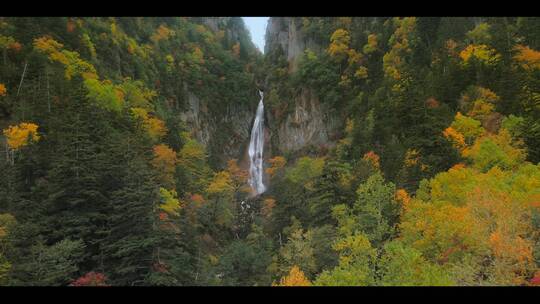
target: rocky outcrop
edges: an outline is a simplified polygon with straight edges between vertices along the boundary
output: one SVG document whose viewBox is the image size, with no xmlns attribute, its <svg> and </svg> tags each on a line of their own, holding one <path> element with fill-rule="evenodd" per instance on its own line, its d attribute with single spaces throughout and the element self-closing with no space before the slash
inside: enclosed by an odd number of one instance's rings
<svg viewBox="0 0 540 304">
<path fill-rule="evenodd" d="M 286 115 L 278 118 L 274 117 L 271 110 L 267 106 L 265 116 L 266 126 L 265 135 L 267 144 L 264 152 L 265 158 L 272 157 L 274 153 L 292 153 L 311 148 L 326 148 L 334 145 L 343 127 L 343 121 L 338 110 L 332 108 L 320 100 L 310 88 L 299 88 L 299 93 L 290 100 L 282 101 L 292 103 Z M 241 160 L 246 159 L 246 153 L 258 99 L 255 89 L 253 100 L 249 105 L 235 105 L 228 107 L 218 115 L 208 113 L 208 105 L 210 101 L 201 99 L 188 88 L 184 87 L 186 103 L 185 110 L 179 115 L 197 140 L 204 144 L 209 150 L 213 149 L 213 156 L 219 159 L 223 165 L 227 159 L 234 158 Z M 284 18 L 270 18 L 267 26 L 265 53 L 277 47 L 281 47 L 289 62 L 289 73 L 293 73 L 297 70 L 299 57 L 308 48 L 317 52 L 323 51 L 323 47 L 305 37 L 300 26 L 302 18 Z M 224 17 L 204 18 L 203 23 L 213 30 L 222 29 L 230 20 Z"/>
<path fill-rule="evenodd" d="M 276 121 L 271 112 L 268 113 L 268 122 L 272 139 L 273 150 L 280 153 L 296 152 L 310 147 L 321 148 L 333 146 L 343 126 L 343 122 L 338 111 L 321 102 L 312 89 L 304 88 L 299 88 L 299 93 L 290 100 L 279 102 L 286 102 L 293 103 L 292 110 L 285 116 Z M 304 35 L 301 28 L 302 18 L 294 17 L 273 17 L 269 19 L 266 34 L 265 54 L 276 51 L 276 48 L 281 48 L 289 63 L 289 74 L 297 71 L 299 59 L 305 50 L 309 49 L 317 53 L 325 48 Z M 268 88 L 274 85 L 269 83 Z"/>
<path fill-rule="evenodd" d="M 207 100 L 198 96 L 196 88 L 191 88 L 183 82 L 182 93 L 183 105 L 178 114 L 180 118 L 196 140 L 203 144 L 216 164 L 221 166 L 225 165 L 227 160 L 233 158 L 241 159 L 250 137 L 251 125 L 258 101 L 256 88 L 253 86 L 253 101 L 248 104 L 231 103 L 218 113 L 209 111 L 209 105 L 224 104 L 222 100 Z M 247 40 L 248 33 L 239 17 L 201 17 L 196 20 L 214 32 L 223 31 L 229 41 Z M 253 45 L 249 43 L 248 48 L 254 49 Z"/>
<path fill-rule="evenodd" d="M 287 114 L 274 117 L 270 106 L 266 107 L 266 134 L 268 150 L 264 150 L 266 157 L 271 157 L 273 153 L 281 154 L 298 152 L 311 147 L 322 148 L 333 146 L 339 138 L 344 126 L 344 113 L 340 109 L 332 107 L 318 98 L 312 89 L 306 88 L 294 88 L 298 93 L 287 100 L 277 100 L 278 104 L 289 103 Z M 209 101 L 199 100 L 195 94 L 191 93 L 186 89 L 188 109 L 182 114 L 182 118 L 187 125 L 192 128 L 195 136 L 199 141 L 208 146 L 219 145 L 219 155 L 222 159 L 233 158 L 243 159 L 245 156 L 258 99 L 256 93 L 249 105 L 240 106 L 236 105 L 226 109 L 219 117 L 211 117 L 205 110 Z M 289 74 L 295 73 L 298 69 L 299 60 L 307 48 L 319 54 L 327 47 L 318 43 L 312 38 L 307 36 L 302 29 L 302 17 L 271 17 L 268 22 L 266 33 L 265 54 L 269 56 L 277 51 L 285 57 L 289 64 Z M 209 17 L 202 20 L 204 24 L 214 31 L 222 30 L 231 31 L 226 34 L 234 39 L 245 35 L 245 28 L 239 26 L 233 18 L 227 17 Z M 370 32 L 384 22 L 386 18 L 378 17 L 368 17 L 356 21 L 361 30 Z M 480 23 L 482 19 L 444 19 L 440 21 Z M 276 84 L 266 82 L 259 87 L 269 90 Z"/>
<path fill-rule="evenodd" d="M 202 19 L 202 23 L 209 27 L 212 31 L 216 32 L 222 28 L 225 24 L 229 22 L 229 20 L 233 17 L 203 17 Z"/>
<path fill-rule="evenodd" d="M 214 32 L 224 31 L 224 35 L 231 41 L 237 41 L 241 40 L 241 37 L 249 37 L 249 33 L 247 29 L 243 26 L 240 17 L 202 17 L 200 21 Z M 244 41 L 251 42 L 249 39 L 244 39 Z M 250 49 L 254 47 L 253 45 L 250 45 Z"/>
<path fill-rule="evenodd" d="M 272 51 L 277 47 L 280 47 L 283 51 L 289 63 L 289 72 L 295 72 L 298 67 L 298 60 L 306 49 L 310 49 L 315 52 L 319 52 L 322 48 L 310 38 L 305 37 L 301 29 L 301 18 L 297 17 L 270 17 L 268 23 L 266 33 L 265 53 L 267 54 Z"/>
<path fill-rule="evenodd" d="M 321 103 L 316 95 L 309 89 L 302 89 L 300 94 L 293 100 L 294 106 L 293 111 L 289 114 L 278 124 L 273 124 L 273 120 L 270 118 L 270 128 L 277 132 L 272 135 L 277 137 L 273 142 L 281 152 L 295 152 L 309 147 L 322 148 L 327 148 L 333 146 L 341 128 L 341 122 L 339 118 L 339 114 L 333 109 Z"/>
<path fill-rule="evenodd" d="M 184 90 L 186 101 L 186 105 L 185 110 L 179 113 L 180 118 L 197 141 L 201 143 L 209 149 L 213 147 L 217 147 L 219 151 L 213 155 L 222 165 L 230 158 L 242 159 L 245 147 L 249 141 L 251 126 L 256 108 L 252 105 L 238 106 L 230 105 L 219 115 L 212 115 L 208 110 L 208 101 L 199 98 L 184 84 Z M 259 101 L 254 98 L 254 105 Z"/>
<path fill-rule="evenodd" d="M 201 143 L 205 145 L 208 145 L 211 135 L 211 131 L 209 118 L 201 109 L 207 110 L 207 103 L 205 102 L 201 103 L 200 99 L 194 94 L 188 90 L 187 85 L 184 84 L 184 93 L 186 94 L 187 102 L 187 109 L 179 114 L 180 118 L 185 124 L 192 133 L 195 138 Z"/>
</svg>

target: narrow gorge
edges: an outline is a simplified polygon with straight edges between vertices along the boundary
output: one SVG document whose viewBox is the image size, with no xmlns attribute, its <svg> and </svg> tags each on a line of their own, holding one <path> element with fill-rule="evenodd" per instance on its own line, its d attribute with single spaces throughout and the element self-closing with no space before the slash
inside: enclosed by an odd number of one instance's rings
<svg viewBox="0 0 540 304">
<path fill-rule="evenodd" d="M 540 17 L 268 17 L 263 38 L 251 34 L 258 17 L 31 17 L 0 17 L 0 246 L 0 286 L 539 286 L 540 276 Z"/>
</svg>

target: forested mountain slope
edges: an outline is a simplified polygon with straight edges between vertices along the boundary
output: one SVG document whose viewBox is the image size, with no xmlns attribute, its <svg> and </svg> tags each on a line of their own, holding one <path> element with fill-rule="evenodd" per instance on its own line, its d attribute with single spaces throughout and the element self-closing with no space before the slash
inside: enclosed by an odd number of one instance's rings
<svg viewBox="0 0 540 304">
<path fill-rule="evenodd" d="M 0 192 L 3 229 L 9 229 L 9 244 L 2 253 L 2 280 L 17 285 L 62 285 L 90 271 L 105 273 L 111 284 L 196 284 L 198 261 L 195 231 L 198 225 L 178 216 L 178 209 L 186 210 L 197 205 L 197 193 L 204 193 L 214 177 L 210 166 L 223 167 L 228 159 L 240 155 L 249 133 L 253 104 L 258 95 L 252 70 L 261 57 L 252 44 L 240 18 L 1 18 L 1 40 L 3 55 L 1 74 L 2 94 L 1 100 L 4 156 Z M 216 157 L 208 159 L 205 147 Z M 193 193 L 195 201 L 187 201 Z M 160 271 L 171 266 L 170 272 Z"/>
<path fill-rule="evenodd" d="M 540 284 L 540 89 L 540 18 L 404 17 L 271 17 L 268 23 L 264 56 L 255 49 L 240 17 L 187 18 L 4 18 L 0 18 L 0 126 L 3 130 L 0 187 L 0 285 L 533 285 Z M 257 89 L 265 90 L 266 149 L 264 153 L 267 192 L 252 198 L 247 182 L 246 151 L 258 99 Z"/>
</svg>

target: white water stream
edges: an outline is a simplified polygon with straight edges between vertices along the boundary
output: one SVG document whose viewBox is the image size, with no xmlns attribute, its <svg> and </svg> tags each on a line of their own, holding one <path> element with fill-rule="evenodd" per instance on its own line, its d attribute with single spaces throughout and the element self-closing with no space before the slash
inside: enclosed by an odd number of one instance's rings
<svg viewBox="0 0 540 304">
<path fill-rule="evenodd" d="M 263 102 L 264 96 L 263 92 L 259 90 L 260 97 L 260 101 L 257 108 L 255 120 L 252 129 L 248 153 L 250 158 L 249 183 L 256 195 L 263 193 L 266 189 L 266 188 L 263 182 L 263 160 L 264 138 L 264 106 Z"/>
</svg>

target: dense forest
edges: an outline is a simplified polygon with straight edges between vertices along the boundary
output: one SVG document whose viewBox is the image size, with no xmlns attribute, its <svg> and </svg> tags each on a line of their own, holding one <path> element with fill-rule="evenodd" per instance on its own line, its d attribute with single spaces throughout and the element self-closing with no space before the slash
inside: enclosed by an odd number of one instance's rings
<svg viewBox="0 0 540 304">
<path fill-rule="evenodd" d="M 0 286 L 208 286 L 359 286 L 540 285 L 540 17 L 273 17 L 269 20 L 264 54 L 255 47 L 241 17 L 96 17 L 74 18 L 0 17 L 0 172 Z M 265 140 L 264 161 L 266 192 L 255 196 L 250 186 L 246 151 L 259 98 L 258 90 L 264 91 Z"/>
</svg>

